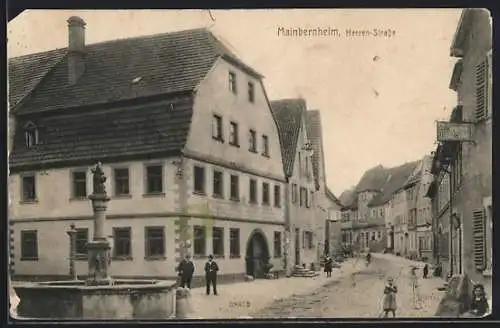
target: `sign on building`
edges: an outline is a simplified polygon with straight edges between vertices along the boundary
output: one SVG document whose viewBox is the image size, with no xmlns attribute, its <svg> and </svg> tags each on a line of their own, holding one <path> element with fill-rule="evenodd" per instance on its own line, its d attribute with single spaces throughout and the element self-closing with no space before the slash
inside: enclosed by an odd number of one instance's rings
<svg viewBox="0 0 500 328">
<path fill-rule="evenodd" d="M 441 142 L 450 141 L 456 141 L 463 142 L 472 140 L 472 125 L 468 123 L 457 123 L 438 121 L 437 124 L 437 140 Z"/>
</svg>

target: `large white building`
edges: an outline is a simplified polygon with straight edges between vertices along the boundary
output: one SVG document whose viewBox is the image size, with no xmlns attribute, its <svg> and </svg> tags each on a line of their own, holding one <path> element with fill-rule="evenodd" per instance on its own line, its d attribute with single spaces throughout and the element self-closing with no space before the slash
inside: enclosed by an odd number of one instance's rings
<svg viewBox="0 0 500 328">
<path fill-rule="evenodd" d="M 90 167 L 101 161 L 107 178 L 106 189 L 111 198 L 108 206 L 106 228 L 112 247 L 113 261 L 109 272 L 116 277 L 174 277 L 175 265 L 187 251 L 193 254 L 197 268 L 195 275 L 203 275 L 201 268 L 207 255 L 214 254 L 218 261 L 222 276 L 230 278 L 243 277 L 244 273 L 262 275 L 265 263 L 271 262 L 277 270 L 282 269 L 285 214 L 285 181 L 278 129 L 262 81 L 262 76 L 235 56 L 209 30 L 199 29 L 85 45 L 85 23 L 78 16 L 68 19 L 69 27 L 68 48 L 9 59 L 10 89 L 10 111 L 15 119 L 15 130 L 10 158 L 10 175 L 9 193 L 12 200 L 11 267 L 15 276 L 55 277 L 68 274 L 69 239 L 65 232 L 73 222 L 77 229 L 77 274 L 86 275 L 85 244 L 93 235 L 92 208 L 87 196 L 92 192 Z"/>
</svg>

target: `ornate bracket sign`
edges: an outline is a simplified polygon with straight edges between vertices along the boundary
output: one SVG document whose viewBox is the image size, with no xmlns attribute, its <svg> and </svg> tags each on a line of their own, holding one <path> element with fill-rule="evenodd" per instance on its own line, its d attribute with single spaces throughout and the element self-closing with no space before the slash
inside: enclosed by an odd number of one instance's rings
<svg viewBox="0 0 500 328">
<path fill-rule="evenodd" d="M 437 140 L 440 142 L 454 141 L 463 142 L 472 142 L 472 125 L 469 123 L 455 123 L 451 122 L 437 121 Z"/>
</svg>

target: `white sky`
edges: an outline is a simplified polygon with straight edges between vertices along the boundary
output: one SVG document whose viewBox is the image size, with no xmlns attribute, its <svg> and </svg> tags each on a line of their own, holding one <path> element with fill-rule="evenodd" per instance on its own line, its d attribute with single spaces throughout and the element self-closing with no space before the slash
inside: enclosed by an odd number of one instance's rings
<svg viewBox="0 0 500 328">
<path fill-rule="evenodd" d="M 435 120 L 447 119 L 456 101 L 456 96 L 448 87 L 455 60 L 449 56 L 449 50 L 460 14 L 460 9 L 407 9 L 289 10 L 212 10 L 213 22 L 207 10 L 101 10 L 97 11 L 37 10 L 25 11 L 8 24 L 8 57 L 65 47 L 67 42 L 67 17 L 77 14 L 87 22 L 86 43 L 200 27 L 210 27 L 214 33 L 232 46 L 241 59 L 265 76 L 264 84 L 271 100 L 295 97 L 305 97 L 309 109 L 320 109 L 322 117 L 327 179 L 328 185 L 337 196 L 344 190 L 357 183 L 364 171 L 376 165 L 393 166 L 420 158 L 435 148 Z M 338 28 L 343 37 L 278 37 L 276 30 L 280 27 Z M 397 33 L 391 38 L 362 37 L 346 39 L 344 31 L 348 29 L 392 29 Z"/>
</svg>

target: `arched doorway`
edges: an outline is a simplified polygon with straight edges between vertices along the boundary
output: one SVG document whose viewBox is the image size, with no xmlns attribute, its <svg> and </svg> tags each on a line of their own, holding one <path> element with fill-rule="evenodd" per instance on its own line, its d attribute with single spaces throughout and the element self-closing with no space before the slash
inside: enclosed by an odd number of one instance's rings
<svg viewBox="0 0 500 328">
<path fill-rule="evenodd" d="M 265 267 L 269 262 L 269 250 L 267 241 L 265 236 L 263 232 L 259 229 L 255 229 L 250 235 L 247 243 L 246 254 L 246 274 L 254 277 L 255 278 L 264 278 L 265 272 Z"/>
</svg>

